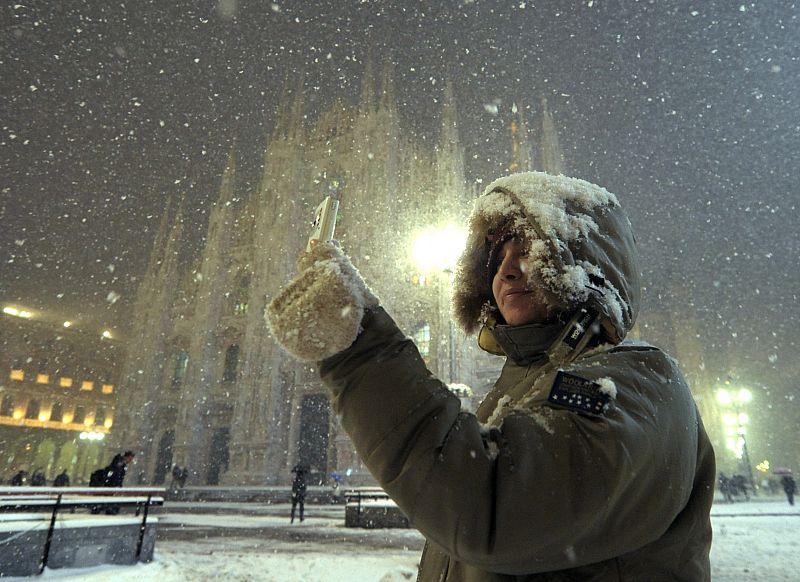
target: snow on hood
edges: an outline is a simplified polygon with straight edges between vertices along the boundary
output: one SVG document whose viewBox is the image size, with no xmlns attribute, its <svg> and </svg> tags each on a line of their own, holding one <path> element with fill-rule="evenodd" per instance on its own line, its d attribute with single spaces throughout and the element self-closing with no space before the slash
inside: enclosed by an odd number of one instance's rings
<svg viewBox="0 0 800 582">
<path fill-rule="evenodd" d="M 579 179 L 551 175 L 541 172 L 527 172 L 510 175 L 494 181 L 475 202 L 469 221 L 469 233 L 466 247 L 457 267 L 454 292 L 454 311 L 459 324 L 468 333 L 476 333 L 495 309 L 489 278 L 489 255 L 492 247 L 486 236 L 501 229 L 521 238 L 529 253 L 524 267 L 530 279 L 541 285 L 561 304 L 560 308 L 571 313 L 584 306 L 600 312 L 602 331 L 605 341 L 619 343 L 632 327 L 639 309 L 640 281 L 634 238 L 630 223 L 614 195 L 601 187 Z"/>
</svg>

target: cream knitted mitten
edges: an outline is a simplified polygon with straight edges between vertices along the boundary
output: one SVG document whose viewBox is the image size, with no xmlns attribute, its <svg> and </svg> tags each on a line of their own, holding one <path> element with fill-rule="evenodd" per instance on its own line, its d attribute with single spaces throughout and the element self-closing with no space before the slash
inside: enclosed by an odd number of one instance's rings
<svg viewBox="0 0 800 582">
<path fill-rule="evenodd" d="M 305 361 L 319 361 L 341 352 L 354 342 L 360 331 L 360 325 L 365 309 L 378 305 L 378 299 L 368 287 L 349 259 L 335 243 L 319 243 L 309 252 L 302 253 L 298 261 L 298 274 L 267 306 L 265 316 L 270 331 L 280 345 L 295 358 Z"/>
</svg>

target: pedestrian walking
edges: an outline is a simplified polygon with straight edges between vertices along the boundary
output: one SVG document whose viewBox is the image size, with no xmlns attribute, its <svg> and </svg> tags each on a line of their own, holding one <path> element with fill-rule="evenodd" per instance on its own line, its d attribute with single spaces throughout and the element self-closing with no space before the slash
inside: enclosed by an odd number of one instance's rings
<svg viewBox="0 0 800 582">
<path fill-rule="evenodd" d="M 122 487 L 124 482 L 128 466 L 132 463 L 135 455 L 132 451 L 125 451 L 124 453 L 118 454 L 113 457 L 111 462 L 105 467 L 92 472 L 90 479 L 90 486 L 95 487 Z M 120 506 L 108 506 L 105 511 L 106 514 L 119 514 Z M 91 513 L 100 513 L 100 508 L 95 506 Z"/>
<path fill-rule="evenodd" d="M 734 501 L 731 480 L 724 472 L 721 472 L 718 479 L 719 488 L 726 502 L 731 503 L 735 502 Z"/>
<path fill-rule="evenodd" d="M 787 474 L 781 477 L 781 484 L 786 495 L 788 501 L 790 505 L 794 506 L 794 496 L 797 490 L 796 486 L 796 482 L 792 475 Z"/>
<path fill-rule="evenodd" d="M 66 469 L 62 469 L 64 470 L 54 479 L 53 486 L 56 487 L 69 487 L 70 483 L 70 479 Z"/>
<path fill-rule="evenodd" d="M 31 477 L 30 482 L 30 486 L 46 486 L 47 482 L 44 472 L 40 469 L 36 469 Z"/>
<path fill-rule="evenodd" d="M 10 482 L 11 486 L 23 486 L 27 484 L 28 473 L 24 470 L 19 470 L 12 478 Z"/>
<path fill-rule="evenodd" d="M 308 469 L 305 465 L 297 464 L 292 468 L 291 501 L 291 514 L 290 523 L 294 523 L 296 508 L 299 508 L 299 521 L 304 522 L 304 503 L 306 492 L 306 476 Z"/>
</svg>

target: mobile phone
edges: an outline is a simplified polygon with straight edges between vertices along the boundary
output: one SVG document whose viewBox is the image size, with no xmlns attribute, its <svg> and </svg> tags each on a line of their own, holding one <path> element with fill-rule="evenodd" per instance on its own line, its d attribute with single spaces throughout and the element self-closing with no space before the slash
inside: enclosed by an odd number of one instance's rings
<svg viewBox="0 0 800 582">
<path fill-rule="evenodd" d="M 339 200 L 328 195 L 317 207 L 314 214 L 314 218 L 311 224 L 311 231 L 308 242 L 307 251 L 311 250 L 312 241 L 316 240 L 322 242 L 326 242 L 333 239 L 335 225 L 339 204 Z"/>
</svg>

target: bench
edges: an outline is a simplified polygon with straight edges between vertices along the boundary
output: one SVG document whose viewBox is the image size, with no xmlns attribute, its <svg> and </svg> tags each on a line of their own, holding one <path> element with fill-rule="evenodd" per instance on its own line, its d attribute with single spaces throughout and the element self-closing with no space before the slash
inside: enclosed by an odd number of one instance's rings
<svg viewBox="0 0 800 582">
<path fill-rule="evenodd" d="M 0 487 L 0 576 L 40 574 L 48 566 L 52 568 L 93 566 L 106 563 L 129 564 L 152 560 L 157 520 L 148 518 L 149 507 L 163 505 L 165 490 L 161 488 L 134 487 L 130 488 L 38 487 Z M 133 508 L 132 516 L 118 515 L 120 508 Z M 112 515 L 96 514 L 110 508 Z"/>
<path fill-rule="evenodd" d="M 359 527 L 371 529 L 376 528 L 406 528 L 410 527 L 408 519 L 384 490 L 378 487 L 359 487 L 346 490 L 344 495 L 345 499 L 345 527 Z"/>
</svg>

